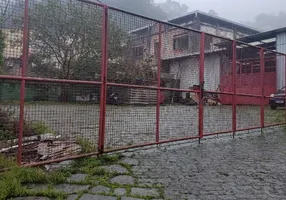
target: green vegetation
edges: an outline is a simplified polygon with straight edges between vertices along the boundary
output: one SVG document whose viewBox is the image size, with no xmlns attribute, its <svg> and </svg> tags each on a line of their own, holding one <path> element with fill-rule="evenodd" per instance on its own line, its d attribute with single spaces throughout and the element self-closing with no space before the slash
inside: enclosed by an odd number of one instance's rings
<svg viewBox="0 0 286 200">
<path fill-rule="evenodd" d="M 77 172 L 89 174 L 94 175 L 103 175 L 106 173 L 102 170 L 97 168 L 100 166 L 109 165 L 117 163 L 121 158 L 121 155 L 117 154 L 110 156 L 107 155 L 98 157 L 87 158 L 79 159 L 75 160 L 71 166 L 70 165 L 69 171 L 73 173 L 77 173 Z"/>
<path fill-rule="evenodd" d="M 16 164 L 16 160 L 13 158 L 6 158 L 2 155 L 0 153 L 0 169 L 2 169 L 13 168 L 17 166 Z"/>
<path fill-rule="evenodd" d="M 7 167 L 13 167 L 11 170 L 1 173 L 0 178 L 0 199 L 6 199 L 11 197 L 24 196 L 45 196 L 53 198 L 63 199 L 67 195 L 61 192 L 56 192 L 51 186 L 46 189 L 38 190 L 36 191 L 28 189 L 28 184 L 47 184 L 51 185 L 60 183 L 64 182 L 69 174 L 59 171 L 55 171 L 48 174 L 41 169 L 37 168 L 21 168 L 17 167 L 8 160 L 0 157 L 0 165 Z"/>
<path fill-rule="evenodd" d="M 4 109 L 0 108 L 0 141 L 5 140 L 16 139 L 19 131 L 19 121 L 15 116 L 14 110 L 10 107 L 6 109 Z M 56 134 L 53 130 L 48 127 L 44 122 L 40 121 L 24 121 L 24 125 L 23 134 L 25 136 L 30 136 L 43 134 L 47 133 L 51 133 Z"/>
<path fill-rule="evenodd" d="M 102 16 L 101 9 L 78 2 L 74 1 L 60 2 L 57 0 L 45 0 L 47 1 L 37 2 L 29 11 L 30 28 L 34 30 L 30 37 L 31 48 L 40 50 L 31 53 L 30 58 L 29 75 L 46 78 L 52 78 L 78 80 L 86 80 L 91 81 L 99 79 L 101 71 L 101 42 Z M 109 44 L 108 48 L 110 58 L 108 63 L 109 67 L 108 79 L 111 81 L 124 82 L 135 82 L 135 77 L 139 75 L 142 78 L 154 80 L 154 75 L 150 59 L 150 55 L 146 55 L 146 59 L 144 59 L 144 63 L 136 63 L 132 56 L 132 38 L 128 30 L 124 30 L 124 27 L 119 27 L 118 15 L 111 15 L 108 26 L 109 38 Z M 65 102 L 70 100 L 71 85 L 65 84 L 61 84 L 58 89 L 59 91 L 59 100 Z M 17 21 L 22 22 L 21 17 Z M 18 41 L 18 45 L 22 44 Z"/>
<path fill-rule="evenodd" d="M 13 161 L 0 156 L 0 165 L 13 168 L 9 171 L 0 173 L 0 200 L 16 197 L 33 196 L 43 196 L 58 199 L 64 199 L 68 195 L 55 189 L 56 185 L 64 183 L 82 185 L 90 185 L 90 189 L 98 185 L 109 187 L 111 189 L 109 193 L 99 193 L 103 195 L 115 196 L 113 192 L 115 188 L 125 188 L 128 196 L 132 196 L 130 193 L 132 187 L 149 188 L 155 188 L 159 191 L 161 199 L 163 196 L 163 192 L 162 187 L 158 185 L 146 186 L 138 185 L 136 180 L 134 185 L 129 185 L 111 184 L 110 179 L 118 175 L 117 173 L 109 173 L 100 166 L 115 165 L 113 164 L 120 165 L 126 168 L 128 171 L 125 175 L 132 175 L 131 166 L 120 162 L 122 156 L 118 154 L 113 155 L 106 155 L 98 157 L 83 158 L 74 160 L 70 166 L 50 172 L 47 172 L 39 168 L 18 168 Z M 76 181 L 67 181 L 68 177 L 76 173 L 83 173 L 88 175 L 84 180 L 75 182 Z M 78 198 L 91 191 L 89 190 L 77 192 Z M 47 187 L 39 188 L 32 190 L 36 185 L 40 186 L 41 184 L 48 185 Z M 136 195 L 135 197 L 148 200 L 153 198 L 150 197 L 143 197 Z"/>
<path fill-rule="evenodd" d="M 76 142 L 76 143 L 82 147 L 81 152 L 82 153 L 88 153 L 95 152 L 97 151 L 96 146 L 96 145 L 91 142 L 87 139 L 81 137 L 77 137 Z"/>
<path fill-rule="evenodd" d="M 30 123 L 30 127 L 32 131 L 39 135 L 49 133 L 55 134 L 57 133 L 50 128 L 42 121 L 33 121 Z"/>
<path fill-rule="evenodd" d="M 284 123 L 286 119 L 285 115 L 286 113 L 286 111 L 284 109 L 272 110 L 268 108 L 266 109 L 265 110 L 265 123 L 268 124 L 275 124 Z"/>
</svg>

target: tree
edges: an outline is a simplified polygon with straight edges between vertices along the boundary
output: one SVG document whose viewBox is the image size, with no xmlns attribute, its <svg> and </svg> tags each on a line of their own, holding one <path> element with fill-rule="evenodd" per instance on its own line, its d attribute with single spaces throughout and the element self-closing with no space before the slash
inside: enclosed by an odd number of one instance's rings
<svg viewBox="0 0 286 200">
<path fill-rule="evenodd" d="M 11 13 L 8 12 L 10 4 L 10 0 L 3 0 L 0 7 L 0 28 L 2 28 L 3 27 L 5 22 L 11 17 Z M 4 55 L 5 41 L 4 34 L 1 29 L 0 32 L 0 74 L 4 73 L 3 72 L 4 64 Z"/>
<path fill-rule="evenodd" d="M 168 18 L 173 18 L 182 16 L 186 14 L 187 14 L 188 10 L 188 6 L 184 4 L 181 5 L 180 3 L 172 0 L 166 0 L 165 2 L 161 3 L 158 4 L 161 9 L 167 14 Z"/>
<path fill-rule="evenodd" d="M 149 85 L 153 83 L 156 79 L 156 69 L 157 65 L 154 62 L 153 56 L 152 56 L 145 52 L 143 55 L 143 57 L 139 59 L 139 60 L 133 57 L 132 54 L 131 48 L 127 48 L 125 52 L 124 53 L 125 55 L 111 65 L 108 69 L 109 73 L 108 74 L 108 80 L 113 81 L 118 83 L 122 83 L 135 84 L 137 78 L 138 79 L 142 79 L 144 82 L 144 84 Z"/>
<path fill-rule="evenodd" d="M 285 17 L 286 19 L 286 13 L 281 11 L 277 15 L 273 14 L 267 14 L 263 13 L 256 16 L 255 21 L 254 23 L 249 23 L 253 26 L 257 28 L 265 31 L 274 29 L 281 28 L 286 26 Z"/>
<path fill-rule="evenodd" d="M 158 6 L 151 0 L 101 0 L 101 2 L 111 6 L 126 10 L 132 12 L 142 15 L 157 19 L 162 20 L 166 19 L 167 18 L 167 14 Z"/>
<path fill-rule="evenodd" d="M 31 72 L 39 76 L 46 74 L 47 76 L 56 75 L 55 77 L 51 77 L 49 78 L 72 79 L 83 79 L 82 75 L 78 71 L 87 71 L 86 75 L 85 80 L 93 80 L 96 73 L 99 73 L 100 68 L 101 46 L 101 23 L 99 23 L 101 16 L 100 10 L 96 10 L 81 3 L 73 1 L 64 2 L 55 0 L 49 0 L 40 3 L 36 3 L 30 8 L 29 19 L 30 37 L 31 59 L 32 66 L 31 68 Z M 48 71 L 58 72 L 56 74 L 50 73 L 45 73 Z"/>
<path fill-rule="evenodd" d="M 81 2 L 68 0 L 64 2 L 56 0 L 47 0 L 40 3 L 35 2 L 30 8 L 29 17 L 29 45 L 31 50 L 29 58 L 29 74 L 34 76 L 63 79 L 84 80 L 100 80 L 102 51 L 102 8 L 85 4 Z M 125 82 L 131 82 L 135 77 L 130 76 L 130 69 L 140 68 L 141 64 L 136 64 L 132 58 L 130 51 L 132 50 L 131 36 L 120 27 L 117 26 L 116 17 L 111 15 L 108 24 L 108 81 Z M 68 97 L 68 86 L 61 86 L 61 100 L 66 101 Z"/>
<path fill-rule="evenodd" d="M 0 31 L 0 74 L 4 73 L 3 72 L 4 58 L 4 54 L 3 56 L 5 46 L 4 41 L 4 36 L 1 30 Z"/>
</svg>

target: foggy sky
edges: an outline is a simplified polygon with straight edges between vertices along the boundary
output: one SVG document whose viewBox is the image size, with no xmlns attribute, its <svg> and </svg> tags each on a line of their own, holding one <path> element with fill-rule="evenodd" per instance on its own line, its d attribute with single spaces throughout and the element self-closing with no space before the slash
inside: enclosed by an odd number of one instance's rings
<svg viewBox="0 0 286 200">
<path fill-rule="evenodd" d="M 286 11 L 286 0 L 175 0 L 178 2 L 186 4 L 189 8 L 189 11 L 198 10 L 207 12 L 210 10 L 215 10 L 218 14 L 221 17 L 238 22 L 254 21 L 255 17 L 261 13 L 272 14 L 277 14 L 281 11 Z M 155 0 L 155 2 L 162 2 L 165 0 Z"/>
</svg>

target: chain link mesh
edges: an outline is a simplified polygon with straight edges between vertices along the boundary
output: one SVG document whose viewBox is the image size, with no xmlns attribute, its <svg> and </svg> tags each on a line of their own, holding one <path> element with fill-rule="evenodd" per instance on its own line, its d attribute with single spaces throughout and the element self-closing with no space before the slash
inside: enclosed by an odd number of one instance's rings
<svg viewBox="0 0 286 200">
<path fill-rule="evenodd" d="M 199 21 L 195 20 L 185 27 L 147 18 L 118 9 L 86 1 L 74 0 L 29 0 L 28 15 L 24 15 L 25 1 L 1 1 L 0 28 L 0 155 L 13 158 L 17 157 L 22 164 L 39 163 L 43 161 L 51 162 L 55 160 L 120 149 L 201 137 L 223 133 L 240 131 L 285 123 L 285 87 L 285 55 L 264 49 L 258 46 L 253 46 L 214 35 L 201 33 Z M 18 139 L 23 139 L 22 143 L 18 147 Z M 204 31 L 212 30 L 204 27 Z M 214 33 L 219 35 L 219 30 Z"/>
</svg>

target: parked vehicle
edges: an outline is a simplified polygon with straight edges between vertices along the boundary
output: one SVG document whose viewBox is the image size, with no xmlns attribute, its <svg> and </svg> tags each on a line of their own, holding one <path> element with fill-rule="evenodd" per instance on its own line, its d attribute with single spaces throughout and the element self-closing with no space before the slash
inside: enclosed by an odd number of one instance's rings
<svg viewBox="0 0 286 200">
<path fill-rule="evenodd" d="M 270 95 L 269 104 L 271 108 L 272 109 L 274 110 L 278 108 L 276 107 L 284 107 L 285 105 L 285 86 L 281 89 L 277 91 L 279 92 Z"/>
</svg>

